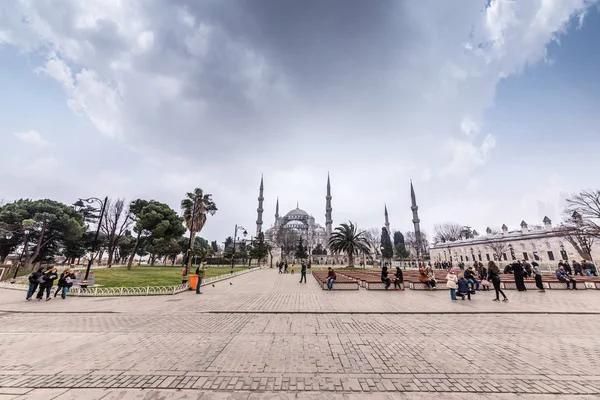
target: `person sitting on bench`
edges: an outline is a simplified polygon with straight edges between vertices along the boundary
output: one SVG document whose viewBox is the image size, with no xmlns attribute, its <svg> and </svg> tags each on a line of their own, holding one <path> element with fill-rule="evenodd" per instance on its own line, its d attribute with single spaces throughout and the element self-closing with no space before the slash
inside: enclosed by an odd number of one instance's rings
<svg viewBox="0 0 600 400">
<path fill-rule="evenodd" d="M 557 269 L 555 273 L 558 280 L 567 284 L 567 289 L 571 290 L 576 289 L 576 282 L 574 278 L 569 275 L 565 269 L 564 265 L 560 264 L 559 263 L 559 268 Z M 570 284 L 571 282 L 573 285 L 572 289 L 571 289 Z"/>
<path fill-rule="evenodd" d="M 475 276 L 475 273 L 472 266 L 470 266 L 464 273 L 464 277 L 470 285 L 472 291 L 479 290 L 480 283 L 479 282 Z"/>
<path fill-rule="evenodd" d="M 391 282 L 390 278 L 388 276 L 388 268 L 385 264 L 382 269 L 381 276 L 381 280 L 384 284 L 385 282 L 385 288 L 386 290 L 390 288 Z"/>
</svg>

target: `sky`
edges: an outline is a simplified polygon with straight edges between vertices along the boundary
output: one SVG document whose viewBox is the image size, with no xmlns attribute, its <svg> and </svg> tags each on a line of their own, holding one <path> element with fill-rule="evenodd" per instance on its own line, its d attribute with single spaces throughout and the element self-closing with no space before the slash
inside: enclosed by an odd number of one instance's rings
<svg viewBox="0 0 600 400">
<path fill-rule="evenodd" d="M 505 224 L 516 230 L 522 220 L 539 225 L 546 214 L 557 224 L 563 217 L 564 198 L 583 189 L 599 189 L 600 110 L 600 2 L 596 0 L 471 0 L 449 2 L 436 0 L 317 1 L 241 0 L 5 0 L 0 6 L 0 199 L 50 198 L 70 204 L 80 197 L 142 198 L 163 201 L 177 210 L 184 195 L 198 186 L 213 196 L 219 211 L 209 219 L 200 236 L 222 242 L 239 224 L 255 234 L 258 186 L 264 175 L 264 228 L 272 226 L 277 197 L 282 215 L 299 205 L 324 226 L 327 174 L 331 177 L 334 226 L 350 220 L 363 229 L 383 226 L 384 203 L 388 208 L 392 230 L 411 231 L 410 180 L 414 182 L 422 228 L 432 235 L 435 223 L 458 222 L 481 231 Z"/>
</svg>

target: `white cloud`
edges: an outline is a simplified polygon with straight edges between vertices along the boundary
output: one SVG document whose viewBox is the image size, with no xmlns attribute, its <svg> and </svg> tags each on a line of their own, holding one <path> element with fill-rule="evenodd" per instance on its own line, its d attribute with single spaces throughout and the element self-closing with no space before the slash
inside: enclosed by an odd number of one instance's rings
<svg viewBox="0 0 600 400">
<path fill-rule="evenodd" d="M 46 147 L 52 145 L 52 143 L 44 139 L 38 131 L 34 130 L 28 130 L 30 131 L 18 132 L 13 133 L 13 135 L 22 141 L 30 145 L 41 147 Z"/>
<path fill-rule="evenodd" d="M 183 192 L 197 185 L 214 194 L 224 213 L 216 215 L 221 225 L 228 226 L 247 218 L 254 219 L 257 178 L 264 171 L 271 203 L 277 195 L 293 206 L 298 199 L 321 222 L 323 212 L 323 176 L 333 171 L 335 221 L 352 217 L 362 225 L 372 224 L 382 214 L 371 205 L 386 201 L 397 219 L 410 209 L 404 189 L 410 174 L 417 182 L 423 200 L 436 199 L 435 191 L 456 188 L 455 197 L 459 203 L 464 189 L 476 190 L 485 179 L 471 180 L 486 169 L 504 140 L 502 131 L 486 122 L 486 111 L 493 106 L 499 81 L 547 59 L 546 46 L 563 32 L 570 18 L 579 18 L 580 24 L 590 2 L 583 0 L 494 0 L 482 13 L 480 1 L 436 2 L 436 7 L 423 0 L 392 2 L 386 10 L 363 2 L 349 2 L 344 11 L 353 24 L 317 23 L 336 20 L 340 10 L 332 10 L 325 1 L 313 7 L 274 7 L 262 2 L 235 3 L 161 2 L 102 0 L 63 0 L 60 8 L 52 1 L 17 1 L 0 9 L 0 42 L 46 58 L 37 69 L 63 86 L 69 107 L 105 136 L 97 154 L 110 154 L 126 146 L 137 149 L 134 157 L 121 156 L 113 170 L 95 175 L 104 191 L 165 197 L 175 208 Z M 93 189 L 93 180 L 74 169 L 60 171 L 87 192 Z M 475 205 L 466 209 L 479 217 L 494 207 L 490 202 L 486 207 Z M 356 182 L 365 182 L 366 195 L 356 196 Z M 410 214 L 396 225 L 410 226 Z"/>
</svg>

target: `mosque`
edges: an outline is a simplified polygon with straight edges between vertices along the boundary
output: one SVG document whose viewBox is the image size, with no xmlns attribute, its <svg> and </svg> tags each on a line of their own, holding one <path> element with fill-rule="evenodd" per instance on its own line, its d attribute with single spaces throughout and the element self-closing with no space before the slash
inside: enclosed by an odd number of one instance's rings
<svg viewBox="0 0 600 400">
<path fill-rule="evenodd" d="M 328 263 L 341 264 L 347 261 L 345 255 L 329 255 L 328 242 L 333 229 L 331 183 L 329 173 L 327 177 L 325 204 L 325 225 L 318 224 L 312 215 L 300 208 L 299 204 L 283 216 L 279 215 L 279 199 L 277 199 L 273 227 L 263 231 L 263 223 L 264 182 L 261 176 L 258 200 L 256 227 L 256 235 L 264 232 L 265 238 L 273 247 L 273 260 L 290 259 L 295 262 L 291 248 L 294 248 L 300 236 L 312 259 L 321 263 Z M 416 239 L 420 244 L 421 240 L 420 223 L 414 190 L 411 181 L 411 195 L 413 218 Z M 294 239 L 287 253 L 287 258 L 284 253 L 285 239 L 288 235 Z M 384 208 L 385 226 L 391 233 L 388 216 L 387 207 Z M 317 254 L 312 252 L 318 248 L 325 250 L 325 254 Z"/>
</svg>

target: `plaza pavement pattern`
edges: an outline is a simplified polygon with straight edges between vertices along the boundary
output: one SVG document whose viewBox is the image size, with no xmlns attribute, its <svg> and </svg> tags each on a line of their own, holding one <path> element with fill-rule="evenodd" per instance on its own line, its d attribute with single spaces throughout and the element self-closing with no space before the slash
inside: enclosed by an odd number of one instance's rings
<svg viewBox="0 0 600 400">
<path fill-rule="evenodd" d="M 492 303 L 493 292 L 480 292 L 470 300 L 451 302 L 447 291 L 323 291 L 309 274 L 307 285 L 298 283 L 299 275 L 283 275 L 272 269 L 263 269 L 204 288 L 202 296 L 191 292 L 173 296 L 114 298 L 56 298 L 49 302 L 25 302 L 21 291 L 0 290 L 0 400 L 7 399 L 348 399 L 378 398 L 385 399 L 597 399 L 600 392 L 600 293 L 593 291 L 508 292 L 509 303 Z"/>
</svg>

